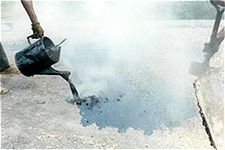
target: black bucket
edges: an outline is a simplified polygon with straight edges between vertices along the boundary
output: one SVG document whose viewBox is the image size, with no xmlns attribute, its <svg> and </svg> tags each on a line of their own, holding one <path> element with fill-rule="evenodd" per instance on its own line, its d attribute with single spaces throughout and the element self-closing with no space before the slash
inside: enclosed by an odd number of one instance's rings
<svg viewBox="0 0 225 150">
<path fill-rule="evenodd" d="M 59 45 L 63 43 L 66 39 L 65 39 L 57 45 L 53 45 L 55 44 L 47 37 L 43 37 L 39 40 L 31 44 L 29 38 L 31 38 L 31 36 L 30 36 L 26 39 L 28 39 L 29 46 L 17 53 L 16 52 L 15 59 L 16 65 L 23 75 L 27 76 L 40 75 L 59 75 L 66 80 L 69 84 L 74 98 L 74 102 L 78 102 L 79 100 L 78 92 L 77 91 L 71 80 L 70 78 L 69 80 L 70 72 L 68 71 L 60 71 L 56 70 L 50 66 L 59 61 L 61 48 Z"/>
<path fill-rule="evenodd" d="M 55 46 L 55 45 L 50 38 L 46 37 L 42 37 L 41 39 L 37 41 L 32 44 L 31 45 L 30 41 L 28 36 L 28 41 L 30 45 L 19 52 L 15 54 L 15 61 L 18 68 L 21 72 L 23 74 L 26 76 L 32 76 L 35 74 L 37 74 L 46 68 L 51 67 L 51 66 L 59 61 L 61 48 L 60 46 Z"/>
</svg>

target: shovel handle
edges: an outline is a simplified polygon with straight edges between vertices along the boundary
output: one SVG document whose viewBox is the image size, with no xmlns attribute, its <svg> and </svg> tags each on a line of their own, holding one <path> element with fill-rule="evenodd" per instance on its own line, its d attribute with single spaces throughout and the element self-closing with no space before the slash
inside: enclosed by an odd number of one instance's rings
<svg viewBox="0 0 225 150">
<path fill-rule="evenodd" d="M 218 12 L 220 12 L 224 11 L 224 8 L 225 6 L 221 5 L 217 2 L 215 1 L 216 2 L 211 2 L 213 6 L 217 9 Z"/>
<path fill-rule="evenodd" d="M 221 20 L 224 10 L 224 7 L 221 6 L 217 3 L 216 3 L 212 5 L 216 6 L 215 7 L 217 11 L 216 19 L 215 20 L 212 33 L 211 36 L 211 41 L 212 41 L 216 38 L 218 30 Z"/>
</svg>

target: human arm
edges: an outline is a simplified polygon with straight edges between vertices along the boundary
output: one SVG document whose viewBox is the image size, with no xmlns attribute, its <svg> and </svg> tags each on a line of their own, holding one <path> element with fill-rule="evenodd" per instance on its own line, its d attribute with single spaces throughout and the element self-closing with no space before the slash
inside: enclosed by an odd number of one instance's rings
<svg viewBox="0 0 225 150">
<path fill-rule="evenodd" d="M 218 4 L 222 6 L 225 6 L 225 0 L 210 0 L 211 4 L 214 5 L 217 3 Z"/>
<path fill-rule="evenodd" d="M 32 38 L 39 38 L 44 35 L 44 31 L 41 26 L 35 13 L 33 6 L 33 2 L 30 0 L 21 0 L 21 2 L 29 17 L 31 21 L 32 25 L 33 34 Z"/>
</svg>

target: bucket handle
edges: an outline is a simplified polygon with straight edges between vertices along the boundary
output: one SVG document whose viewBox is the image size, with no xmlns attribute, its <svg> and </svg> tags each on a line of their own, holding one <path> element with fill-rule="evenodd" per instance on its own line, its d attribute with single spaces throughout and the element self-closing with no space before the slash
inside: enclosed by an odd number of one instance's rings
<svg viewBox="0 0 225 150">
<path fill-rule="evenodd" d="M 27 37 L 28 42 L 31 46 L 31 43 L 30 38 L 34 37 L 32 36 L 34 35 L 31 35 Z M 44 36 L 40 37 L 43 38 L 43 37 Z"/>
<path fill-rule="evenodd" d="M 33 36 L 31 35 L 27 37 L 28 42 L 31 46 L 30 38 Z"/>
<path fill-rule="evenodd" d="M 31 46 L 31 43 L 30 38 L 34 37 L 32 36 L 34 35 L 31 35 L 27 37 L 28 42 Z M 64 39 L 58 44 L 55 46 L 57 47 L 67 40 L 67 38 Z M 43 38 L 43 37 L 44 36 L 40 37 Z"/>
</svg>

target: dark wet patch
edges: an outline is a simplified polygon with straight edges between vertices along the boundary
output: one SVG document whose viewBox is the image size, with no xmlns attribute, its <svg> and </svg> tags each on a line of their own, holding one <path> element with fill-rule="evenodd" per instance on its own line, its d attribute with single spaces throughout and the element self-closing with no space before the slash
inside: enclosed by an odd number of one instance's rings
<svg viewBox="0 0 225 150">
<path fill-rule="evenodd" d="M 91 95 L 93 96 L 90 96 L 82 98 L 76 99 L 68 97 L 66 100 L 68 103 L 75 104 L 81 106 L 83 106 L 89 109 L 92 109 L 94 106 L 97 107 L 97 104 L 101 102 L 101 103 L 104 102 L 108 102 L 109 100 L 108 98 L 104 98 L 96 97 L 95 95 Z M 102 112 L 101 110 L 100 113 Z"/>
<path fill-rule="evenodd" d="M 140 94 L 135 92 L 132 87 L 122 82 L 119 78 L 118 81 L 110 82 L 110 88 L 93 96 L 89 96 L 80 98 L 80 103 L 76 103 L 75 101 L 71 102 L 77 105 L 80 110 L 80 113 L 82 117 L 81 124 L 86 127 L 95 123 L 100 129 L 107 127 L 113 127 L 117 128 L 119 132 L 125 132 L 130 126 L 136 130 L 143 130 L 146 135 L 152 134 L 152 130 L 160 129 L 162 124 L 168 127 L 176 126 L 179 125 L 181 120 L 191 117 L 195 114 L 193 110 L 189 107 L 188 101 L 185 94 L 181 95 L 177 94 L 174 89 L 170 87 L 165 84 L 158 84 L 152 85 L 157 92 L 141 91 L 143 92 L 147 92 L 150 96 L 146 98 L 141 97 Z M 68 97 L 66 101 L 72 101 Z"/>
</svg>

